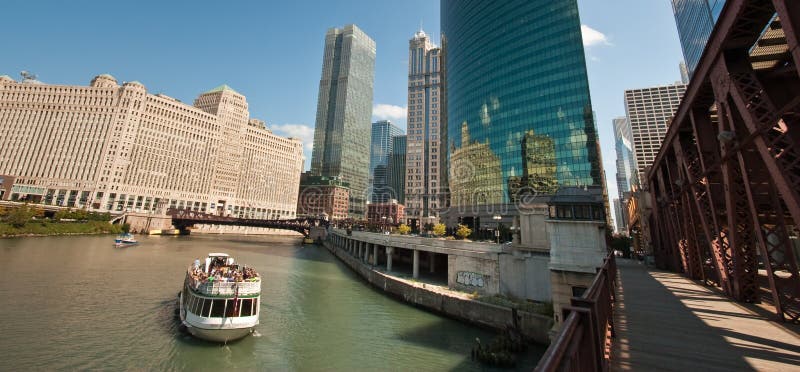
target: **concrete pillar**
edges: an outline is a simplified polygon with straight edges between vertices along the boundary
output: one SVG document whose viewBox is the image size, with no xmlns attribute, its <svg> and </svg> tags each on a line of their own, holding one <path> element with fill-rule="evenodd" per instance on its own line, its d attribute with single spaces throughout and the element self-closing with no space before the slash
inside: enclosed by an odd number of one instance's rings
<svg viewBox="0 0 800 372">
<path fill-rule="evenodd" d="M 414 251 L 413 249 L 413 270 L 412 277 L 416 280 L 419 276 L 419 251 L 415 249 Z"/>
<path fill-rule="evenodd" d="M 434 273 L 435 261 L 435 253 L 431 252 L 428 252 L 429 256 L 429 271 L 430 273 Z"/>
<path fill-rule="evenodd" d="M 366 243 L 365 246 L 363 257 L 363 261 L 364 263 L 368 263 L 369 252 L 371 247 L 374 244 L 368 243 Z"/>
<path fill-rule="evenodd" d="M 373 260 L 372 264 L 375 266 L 379 265 L 378 264 L 378 245 L 374 245 L 373 250 Z"/>
<path fill-rule="evenodd" d="M 386 265 L 386 270 L 387 272 L 391 272 L 392 268 L 392 261 L 393 247 L 386 246 L 386 254 L 387 258 Z"/>
</svg>

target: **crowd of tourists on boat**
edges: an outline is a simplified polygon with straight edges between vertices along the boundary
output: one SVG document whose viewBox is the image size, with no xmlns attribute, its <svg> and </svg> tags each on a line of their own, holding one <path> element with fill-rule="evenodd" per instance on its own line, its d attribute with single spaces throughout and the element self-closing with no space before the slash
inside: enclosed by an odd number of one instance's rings
<svg viewBox="0 0 800 372">
<path fill-rule="evenodd" d="M 216 265 L 212 264 L 209 268 L 209 272 L 207 274 L 200 265 L 198 259 L 191 271 L 191 277 L 195 280 L 201 282 L 253 282 L 259 280 L 259 274 L 252 268 L 246 266 L 232 265 Z"/>
</svg>

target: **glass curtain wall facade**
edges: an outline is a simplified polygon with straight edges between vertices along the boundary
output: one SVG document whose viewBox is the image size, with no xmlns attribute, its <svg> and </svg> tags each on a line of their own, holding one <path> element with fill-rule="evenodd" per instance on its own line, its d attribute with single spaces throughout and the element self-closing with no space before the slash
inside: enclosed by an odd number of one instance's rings
<svg viewBox="0 0 800 372">
<path fill-rule="evenodd" d="M 349 216 L 355 218 L 363 218 L 365 214 L 365 205 L 369 180 L 370 139 L 376 45 L 372 39 L 355 25 L 348 25 L 341 29 L 331 28 L 326 33 L 322 72 L 319 89 L 311 167 L 311 175 L 316 176 L 335 177 L 350 184 Z"/>
<path fill-rule="evenodd" d="M 690 77 L 692 76 L 702 55 L 703 51 L 717 19 L 725 3 L 725 0 L 672 0 L 672 5 L 684 57 Z"/>
<path fill-rule="evenodd" d="M 616 157 L 616 179 L 619 199 L 624 200 L 623 193 L 631 191 L 631 184 L 638 181 L 638 176 L 635 175 L 636 169 L 636 164 L 633 152 L 633 141 L 631 128 L 626 117 L 621 117 L 613 119 Z"/>
<path fill-rule="evenodd" d="M 391 199 L 388 195 L 388 163 L 392 148 L 392 143 L 394 136 L 402 135 L 404 131 L 387 120 L 383 120 L 372 123 L 370 157 L 370 177 L 372 194 L 370 199 L 374 203 L 385 202 Z"/>
<path fill-rule="evenodd" d="M 552 194 L 560 185 L 602 185 L 602 170 L 600 162 L 598 138 L 592 111 L 578 9 L 576 0 L 514 0 L 501 2 L 474 0 L 441 0 L 441 19 L 443 38 L 446 42 L 446 57 L 447 125 L 450 197 L 451 208 L 476 207 L 510 203 L 521 193 Z"/>
<path fill-rule="evenodd" d="M 392 145 L 392 149 L 389 157 L 387 177 L 390 190 L 393 199 L 397 199 L 400 204 L 405 204 L 405 187 L 406 165 L 407 141 L 407 135 L 393 136 Z"/>
</svg>

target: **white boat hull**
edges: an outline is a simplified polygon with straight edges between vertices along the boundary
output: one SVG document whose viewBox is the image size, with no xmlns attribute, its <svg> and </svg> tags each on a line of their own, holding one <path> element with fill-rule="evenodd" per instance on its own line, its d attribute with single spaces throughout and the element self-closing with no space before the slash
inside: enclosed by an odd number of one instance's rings
<svg viewBox="0 0 800 372">
<path fill-rule="evenodd" d="M 195 337 L 209 341 L 216 342 L 223 342 L 223 343 L 240 339 L 246 336 L 252 332 L 254 328 L 238 328 L 216 329 L 203 329 L 189 325 L 184 322 L 187 327 L 187 330 Z"/>
<path fill-rule="evenodd" d="M 226 318 L 211 318 L 201 317 L 187 311 L 183 306 L 183 293 L 182 291 L 179 300 L 179 311 L 181 322 L 192 336 L 208 341 L 225 343 L 243 338 L 255 330 L 255 326 L 259 324 L 258 315 L 248 317 Z"/>
</svg>

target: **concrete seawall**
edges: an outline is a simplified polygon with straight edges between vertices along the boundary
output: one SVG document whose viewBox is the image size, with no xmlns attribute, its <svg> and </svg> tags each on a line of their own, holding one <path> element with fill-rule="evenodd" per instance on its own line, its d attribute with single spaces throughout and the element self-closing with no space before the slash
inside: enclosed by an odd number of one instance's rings
<svg viewBox="0 0 800 372">
<path fill-rule="evenodd" d="M 371 285 L 407 302 L 466 322 L 500 331 L 504 329 L 513 322 L 511 309 L 457 296 L 452 294 L 427 288 L 424 283 L 411 283 L 382 273 L 363 263 L 327 240 L 324 246 Z M 549 333 L 554 321 L 548 316 L 521 311 L 517 311 L 518 321 L 522 334 L 529 339 L 537 343 L 545 345 L 550 344 Z"/>
</svg>

